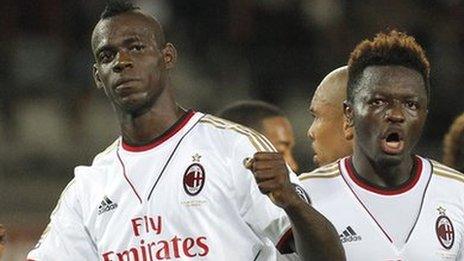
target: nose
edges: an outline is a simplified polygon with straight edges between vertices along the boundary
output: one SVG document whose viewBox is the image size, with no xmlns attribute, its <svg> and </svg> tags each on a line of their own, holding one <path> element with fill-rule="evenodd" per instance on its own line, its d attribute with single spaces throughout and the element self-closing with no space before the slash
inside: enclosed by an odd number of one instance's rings
<svg viewBox="0 0 464 261">
<path fill-rule="evenodd" d="M 386 112 L 386 120 L 390 122 L 399 123 L 401 123 L 405 121 L 405 118 L 402 104 L 399 102 L 394 102 Z"/>
<path fill-rule="evenodd" d="M 127 52 L 121 51 L 119 51 L 117 57 L 115 65 L 114 63 L 113 71 L 117 73 L 119 73 L 123 71 L 125 69 L 134 67 L 133 66 L 133 62 L 130 56 Z"/>
<path fill-rule="evenodd" d="M 313 122 L 307 132 L 307 137 L 312 140 L 314 140 L 314 129 L 313 131 L 314 127 L 314 123 Z"/>
</svg>

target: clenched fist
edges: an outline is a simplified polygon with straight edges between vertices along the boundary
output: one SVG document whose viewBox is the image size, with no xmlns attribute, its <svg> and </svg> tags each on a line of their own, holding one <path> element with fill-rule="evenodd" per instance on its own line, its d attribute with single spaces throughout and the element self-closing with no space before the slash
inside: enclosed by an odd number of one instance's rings
<svg viewBox="0 0 464 261">
<path fill-rule="evenodd" d="M 290 181 L 287 167 L 283 158 L 278 152 L 258 152 L 254 154 L 253 158 L 247 158 L 244 162 L 245 167 L 252 171 L 253 174 L 260 190 L 263 194 L 267 194 L 273 202 L 273 203 L 282 208 L 285 208 L 294 202 L 300 200 L 299 196 L 297 195 L 291 182 Z"/>
</svg>

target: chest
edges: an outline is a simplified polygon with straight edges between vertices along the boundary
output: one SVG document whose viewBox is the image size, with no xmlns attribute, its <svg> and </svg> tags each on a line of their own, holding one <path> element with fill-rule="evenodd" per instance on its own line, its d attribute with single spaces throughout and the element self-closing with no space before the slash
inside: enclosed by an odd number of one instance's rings
<svg viewBox="0 0 464 261">
<path fill-rule="evenodd" d="M 223 227 L 223 223 L 234 223 L 243 230 L 247 227 L 241 220 L 235 204 L 233 183 L 227 165 L 223 159 L 201 148 L 193 150 L 180 148 L 175 154 L 162 153 L 155 155 L 144 155 L 140 157 L 131 157 L 132 155 L 118 155 L 113 165 L 107 170 L 111 178 L 91 200 L 88 213 L 84 218 L 90 234 L 104 260 L 106 252 L 108 260 L 124 253 L 141 258 L 145 255 L 158 255 L 154 259 L 211 256 L 213 240 L 219 234 L 227 234 L 227 227 Z"/>
<path fill-rule="evenodd" d="M 405 238 L 405 242 L 395 242 L 393 238 L 389 233 L 382 221 L 355 197 L 352 192 L 341 185 L 335 194 L 324 201 L 314 202 L 315 206 L 333 223 L 337 230 L 349 260 L 455 260 L 460 254 L 464 228 L 463 221 L 464 213 L 457 197 L 443 193 L 443 189 L 432 184 L 427 190 L 422 199 L 414 204 L 419 205 L 406 208 L 380 202 L 369 202 L 383 207 L 383 211 L 400 226 L 406 221 L 412 221 Z M 412 200 L 409 204 L 413 204 Z"/>
</svg>

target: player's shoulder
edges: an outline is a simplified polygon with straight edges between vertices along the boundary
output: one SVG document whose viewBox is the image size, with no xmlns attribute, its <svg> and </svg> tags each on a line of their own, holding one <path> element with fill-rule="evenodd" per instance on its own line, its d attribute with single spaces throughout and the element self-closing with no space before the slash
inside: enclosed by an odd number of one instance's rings
<svg viewBox="0 0 464 261">
<path fill-rule="evenodd" d="M 336 178 L 340 176 L 339 160 L 320 167 L 308 173 L 301 173 L 299 177 L 300 181 L 310 180 L 315 179 L 331 179 Z"/>
<path fill-rule="evenodd" d="M 116 158 L 115 154 L 117 149 L 119 145 L 120 140 L 118 137 L 114 142 L 101 152 L 96 155 L 92 161 L 91 165 L 80 165 L 75 168 L 74 172 L 76 179 L 88 179 L 92 180 L 105 177 L 104 176 L 108 173 L 107 169 L 111 166 Z"/>
<path fill-rule="evenodd" d="M 229 121 L 213 115 L 206 114 L 200 119 L 199 123 L 204 127 L 207 128 L 211 135 L 218 139 L 222 140 L 224 143 L 235 144 L 242 142 L 248 142 L 258 151 L 276 151 L 274 147 L 268 139 L 263 135 L 255 130 L 249 128 L 237 123 Z"/>
<path fill-rule="evenodd" d="M 430 161 L 432 168 L 432 175 L 440 177 L 444 180 L 448 182 L 458 183 L 460 186 L 464 186 L 464 174 L 444 164 L 434 160 L 430 159 L 428 160 Z"/>
</svg>

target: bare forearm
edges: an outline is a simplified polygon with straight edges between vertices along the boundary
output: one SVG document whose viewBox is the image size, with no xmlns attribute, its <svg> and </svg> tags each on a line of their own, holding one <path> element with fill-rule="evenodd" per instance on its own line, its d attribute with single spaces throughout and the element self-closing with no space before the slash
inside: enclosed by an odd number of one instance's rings
<svg viewBox="0 0 464 261">
<path fill-rule="evenodd" d="M 345 254 L 337 233 L 332 224 L 321 214 L 303 201 L 300 200 L 284 208 L 291 221 L 294 240 L 294 249 L 302 260 L 345 260 Z"/>
</svg>

